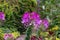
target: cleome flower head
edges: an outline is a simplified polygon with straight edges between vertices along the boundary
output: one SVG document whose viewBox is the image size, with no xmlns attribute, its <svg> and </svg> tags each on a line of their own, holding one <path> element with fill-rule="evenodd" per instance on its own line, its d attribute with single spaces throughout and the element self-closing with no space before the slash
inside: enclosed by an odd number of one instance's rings
<svg viewBox="0 0 60 40">
<path fill-rule="evenodd" d="M 40 18 L 40 15 L 38 13 L 34 12 L 25 12 L 22 17 L 22 23 L 26 26 L 32 25 L 36 27 L 35 28 L 37 27 L 38 29 L 38 27 L 41 23 L 42 22 Z"/>
<path fill-rule="evenodd" d="M 5 20 L 5 14 L 2 12 L 0 12 L 0 20 Z"/>
<path fill-rule="evenodd" d="M 38 29 L 42 23 L 46 29 L 47 27 L 48 29 L 49 23 L 47 19 L 41 19 L 39 14 L 33 11 L 34 12 L 25 12 L 22 17 L 22 23 L 26 26 L 28 26 L 33 25 L 34 27 L 34 29 Z"/>
</svg>

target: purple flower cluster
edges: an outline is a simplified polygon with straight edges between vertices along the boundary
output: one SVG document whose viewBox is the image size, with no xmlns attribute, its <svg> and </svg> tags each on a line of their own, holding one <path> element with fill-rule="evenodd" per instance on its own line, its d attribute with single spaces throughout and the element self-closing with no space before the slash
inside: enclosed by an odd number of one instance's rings
<svg viewBox="0 0 60 40">
<path fill-rule="evenodd" d="M 43 19 L 42 22 L 42 23 L 46 29 L 47 27 L 48 29 L 49 23 L 47 19 Z"/>
<path fill-rule="evenodd" d="M 26 26 L 33 25 L 35 29 L 38 29 L 42 23 L 46 28 L 48 28 L 49 23 L 47 19 L 42 19 L 44 20 L 41 19 L 39 14 L 35 12 L 25 12 L 22 17 L 22 23 Z"/>
<path fill-rule="evenodd" d="M 3 12 L 0 12 L 0 20 L 5 20 L 5 16 Z"/>
</svg>

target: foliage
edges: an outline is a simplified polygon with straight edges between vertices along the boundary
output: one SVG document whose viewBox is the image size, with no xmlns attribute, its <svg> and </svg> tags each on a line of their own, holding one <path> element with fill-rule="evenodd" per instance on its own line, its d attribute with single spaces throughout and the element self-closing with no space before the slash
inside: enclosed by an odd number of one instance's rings
<svg viewBox="0 0 60 40">
<path fill-rule="evenodd" d="M 12 36 L 13 35 L 15 39 L 20 36 L 20 33 L 18 32 L 12 32 Z"/>
<path fill-rule="evenodd" d="M 8 33 L 12 34 L 15 39 L 19 36 L 20 36 L 20 34 L 16 29 L 12 29 L 4 28 L 0 28 L 0 36 L 1 40 L 4 39 L 4 34 L 7 33 Z"/>
<path fill-rule="evenodd" d="M 5 20 L 3 21 L 1 21 L 2 26 L 0 26 L 0 30 L 1 28 L 0 32 L 2 30 L 1 34 L 2 33 L 8 32 L 6 33 L 10 32 L 10 33 L 15 31 L 19 31 L 21 34 L 25 33 L 26 29 L 22 23 L 21 22 L 22 14 L 27 11 L 31 11 L 29 12 L 34 11 L 35 11 L 39 13 L 41 15 L 41 19 L 45 19 L 44 18 L 48 19 L 49 23 L 49 26 L 48 31 L 54 31 L 52 32 L 56 33 L 56 37 L 59 32 L 60 28 L 60 0 L 0 0 L 0 11 L 4 12 L 5 16 Z M 57 25 L 57 26 L 56 27 L 56 25 Z M 6 28 L 6 29 L 5 30 L 5 28 Z M 55 35 L 55 34 L 54 33 L 54 35 Z"/>
</svg>

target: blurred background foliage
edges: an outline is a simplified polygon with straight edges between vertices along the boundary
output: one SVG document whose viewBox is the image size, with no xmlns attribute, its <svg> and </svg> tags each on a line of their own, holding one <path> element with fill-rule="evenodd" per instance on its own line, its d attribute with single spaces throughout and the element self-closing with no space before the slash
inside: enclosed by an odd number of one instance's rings
<svg viewBox="0 0 60 40">
<path fill-rule="evenodd" d="M 4 21 L 2 26 L 0 27 L 3 28 L 7 28 L 12 31 L 15 30 L 21 32 L 21 35 L 24 31 L 25 33 L 25 29 L 26 30 L 21 22 L 21 18 L 23 13 L 27 11 L 34 11 L 38 12 L 41 16 L 42 20 L 43 18 L 47 18 L 48 19 L 50 23 L 50 27 L 48 28 L 52 28 L 56 25 L 58 25 L 59 28 L 60 26 L 60 0 L 0 0 L 0 11 L 4 12 L 6 17 L 6 20 Z"/>
</svg>

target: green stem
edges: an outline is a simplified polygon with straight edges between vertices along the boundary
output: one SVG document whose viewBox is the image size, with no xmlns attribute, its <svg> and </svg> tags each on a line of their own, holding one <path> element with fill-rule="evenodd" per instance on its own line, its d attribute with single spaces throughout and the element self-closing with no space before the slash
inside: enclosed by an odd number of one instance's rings
<svg viewBox="0 0 60 40">
<path fill-rule="evenodd" d="M 41 29 L 37 30 L 37 37 L 41 36 L 40 35 L 41 30 L 39 30 Z"/>
<path fill-rule="evenodd" d="M 26 36 L 25 40 L 30 40 L 30 36 L 32 32 L 32 26 L 31 26 L 29 27 L 28 27 L 26 32 Z"/>
</svg>

